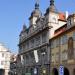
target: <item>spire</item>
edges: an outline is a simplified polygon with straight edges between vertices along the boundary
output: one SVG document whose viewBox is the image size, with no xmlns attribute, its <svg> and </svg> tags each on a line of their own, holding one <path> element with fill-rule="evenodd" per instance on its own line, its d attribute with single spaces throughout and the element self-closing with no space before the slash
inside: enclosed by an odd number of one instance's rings
<svg viewBox="0 0 75 75">
<path fill-rule="evenodd" d="M 39 9 L 39 0 L 36 0 L 35 7 L 35 9 Z"/>
<path fill-rule="evenodd" d="M 49 13 L 50 12 L 57 12 L 57 10 L 54 4 L 54 0 L 50 0 L 50 5 L 47 9 L 45 15 Z"/>
<path fill-rule="evenodd" d="M 42 14 L 39 8 L 39 0 L 36 0 L 35 5 L 35 9 L 33 10 L 29 19 L 31 19 L 33 16 L 40 17 Z"/>
<path fill-rule="evenodd" d="M 23 30 L 24 32 L 27 28 L 24 22 L 23 26 Z"/>
<path fill-rule="evenodd" d="M 50 0 L 50 6 L 54 6 L 54 0 Z"/>
<path fill-rule="evenodd" d="M 54 0 L 50 0 L 50 9 L 51 11 L 55 11 L 55 9 Z"/>
</svg>

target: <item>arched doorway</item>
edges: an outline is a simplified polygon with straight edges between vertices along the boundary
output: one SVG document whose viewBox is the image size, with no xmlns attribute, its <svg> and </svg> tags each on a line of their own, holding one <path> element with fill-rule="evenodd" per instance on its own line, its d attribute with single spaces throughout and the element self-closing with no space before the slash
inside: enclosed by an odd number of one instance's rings
<svg viewBox="0 0 75 75">
<path fill-rule="evenodd" d="M 70 71 L 66 68 L 64 68 L 64 75 L 70 75 L 69 72 Z"/>
<path fill-rule="evenodd" d="M 53 68 L 52 73 L 52 75 L 58 75 L 58 70 L 55 68 Z"/>
<path fill-rule="evenodd" d="M 5 70 L 4 69 L 0 69 L 0 75 L 5 75 Z"/>
<path fill-rule="evenodd" d="M 75 75 L 75 68 L 73 71 L 73 75 Z"/>
</svg>

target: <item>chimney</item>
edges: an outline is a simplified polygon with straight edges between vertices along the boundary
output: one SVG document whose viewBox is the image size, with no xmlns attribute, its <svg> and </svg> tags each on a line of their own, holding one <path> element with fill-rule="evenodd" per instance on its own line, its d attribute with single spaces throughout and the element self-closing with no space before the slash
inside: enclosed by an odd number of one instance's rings
<svg viewBox="0 0 75 75">
<path fill-rule="evenodd" d="M 68 11 L 66 11 L 66 20 L 68 17 Z"/>
</svg>

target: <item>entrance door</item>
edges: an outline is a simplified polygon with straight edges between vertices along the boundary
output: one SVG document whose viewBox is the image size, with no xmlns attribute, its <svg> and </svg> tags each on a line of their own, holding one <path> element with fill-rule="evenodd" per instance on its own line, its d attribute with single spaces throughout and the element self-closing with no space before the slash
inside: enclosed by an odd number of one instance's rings
<svg viewBox="0 0 75 75">
<path fill-rule="evenodd" d="M 0 75 L 4 75 L 5 71 L 4 69 L 0 69 Z"/>
<path fill-rule="evenodd" d="M 64 75 L 69 75 L 69 70 L 66 68 L 64 68 Z"/>
</svg>

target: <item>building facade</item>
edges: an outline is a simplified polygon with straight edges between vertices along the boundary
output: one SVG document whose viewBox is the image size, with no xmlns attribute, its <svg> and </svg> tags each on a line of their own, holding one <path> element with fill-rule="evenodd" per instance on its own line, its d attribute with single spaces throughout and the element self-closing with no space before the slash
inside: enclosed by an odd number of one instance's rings
<svg viewBox="0 0 75 75">
<path fill-rule="evenodd" d="M 71 14 L 73 15 L 69 15 L 67 19 L 67 23 L 58 29 L 56 30 L 55 31 L 54 37 L 50 39 L 50 45 L 51 49 L 50 47 L 51 55 L 51 71 L 53 74 L 54 75 L 59 75 L 59 70 L 61 65 L 64 69 L 64 71 L 63 69 L 64 75 L 75 75 L 75 14 Z"/>
<path fill-rule="evenodd" d="M 17 67 L 18 65 L 18 72 L 17 70 L 18 75 L 24 75 L 22 74 L 29 75 L 39 75 L 43 74 L 48 75 L 50 74 L 50 65 L 51 67 L 50 62 L 51 62 L 50 59 L 51 61 L 50 57 L 51 53 L 49 52 L 51 52 L 50 47 L 50 39 L 52 39 L 55 33 L 55 29 L 56 30 L 61 27 L 65 24 L 66 24 L 66 18 L 65 14 L 64 14 L 60 12 L 59 12 L 55 9 L 54 0 L 50 0 L 50 4 L 48 8 L 47 8 L 45 13 L 43 16 L 39 8 L 39 4 L 37 1 L 35 4 L 35 9 L 33 10 L 29 19 L 30 22 L 29 25 L 28 29 L 24 23 L 23 28 L 20 34 L 19 45 L 19 51 L 18 58 L 17 63 L 18 61 Z M 35 54 L 36 51 L 36 56 Z M 37 54 L 37 59 L 36 57 Z"/>
<path fill-rule="evenodd" d="M 10 60 L 10 75 L 17 75 L 17 54 L 12 54 Z"/>
<path fill-rule="evenodd" d="M 9 49 L 7 49 L 1 42 L 0 44 L 0 75 L 8 75 L 10 70 L 10 57 L 11 53 L 10 53 Z"/>
</svg>

